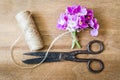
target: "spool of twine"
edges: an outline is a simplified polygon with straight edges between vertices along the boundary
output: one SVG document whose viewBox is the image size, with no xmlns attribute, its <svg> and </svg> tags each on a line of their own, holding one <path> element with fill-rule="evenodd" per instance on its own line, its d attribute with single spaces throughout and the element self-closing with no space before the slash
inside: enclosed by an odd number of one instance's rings
<svg viewBox="0 0 120 80">
<path fill-rule="evenodd" d="M 37 28 L 32 17 L 32 15 L 30 11 L 23 11 L 19 13 L 15 16 L 18 23 L 23 32 L 25 39 L 26 43 L 27 41 L 28 47 L 29 47 L 31 51 L 35 51 L 39 50 L 43 48 L 43 42 L 41 38 L 41 36 L 38 30 L 37 29 Z"/>
<path fill-rule="evenodd" d="M 25 37 L 25 39 L 31 51 L 36 51 L 43 48 L 43 42 L 41 38 L 40 33 L 39 33 L 35 24 L 32 18 L 30 11 L 23 11 L 21 12 L 16 15 L 16 19 L 18 22 L 20 26 L 20 27 L 22 30 Z M 17 43 L 20 39 L 22 35 L 21 33 L 20 35 L 14 42 L 11 46 L 10 49 L 11 57 L 15 65 L 19 67 L 20 68 L 25 69 L 29 68 L 28 69 L 34 68 L 38 66 L 44 62 L 47 57 L 48 54 L 53 45 L 58 39 L 67 34 L 71 32 L 65 32 L 61 34 L 56 37 L 51 43 L 46 52 L 44 57 L 41 62 L 33 66 L 29 67 L 22 66 L 18 63 L 16 61 L 13 54 L 14 48 Z"/>
</svg>

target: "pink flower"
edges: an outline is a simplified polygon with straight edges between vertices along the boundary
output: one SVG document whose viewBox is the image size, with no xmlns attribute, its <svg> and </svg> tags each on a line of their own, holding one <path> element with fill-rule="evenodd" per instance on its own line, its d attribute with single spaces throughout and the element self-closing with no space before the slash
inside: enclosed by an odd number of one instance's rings
<svg viewBox="0 0 120 80">
<path fill-rule="evenodd" d="M 94 15 L 93 10 L 88 9 L 87 11 L 87 15 L 85 16 L 87 21 L 89 21 L 93 19 Z"/>
<path fill-rule="evenodd" d="M 66 12 L 67 14 L 74 15 L 80 12 L 81 8 L 79 4 L 79 6 L 73 5 L 74 6 L 67 7 Z"/>
<path fill-rule="evenodd" d="M 91 33 L 92 36 L 97 36 L 98 34 L 99 25 L 96 18 L 94 18 L 94 19 L 89 21 L 89 24 L 92 29 L 90 33 Z"/>
<path fill-rule="evenodd" d="M 65 14 L 61 14 L 57 24 L 57 28 L 62 30 L 66 30 L 67 26 L 68 16 Z"/>
<path fill-rule="evenodd" d="M 89 27 L 89 28 L 93 28 L 92 29 L 90 32 L 90 34 L 93 36 L 97 36 L 98 34 L 99 25 L 96 18 L 94 18 L 94 15 L 93 10 L 88 9 L 85 7 L 83 7 L 79 5 L 76 5 L 72 6 L 66 7 L 68 8 L 64 11 L 66 12 L 61 14 L 57 24 L 58 29 L 65 30 L 67 30 L 71 32 L 72 34 L 73 41 L 72 48 L 73 48 L 75 44 L 80 48 L 80 46 L 75 36 L 76 36 L 76 32 L 82 30 L 83 30 Z"/>
<path fill-rule="evenodd" d="M 78 14 L 79 16 L 83 16 L 87 14 L 87 11 L 85 7 L 81 7 L 79 4 L 78 6 L 76 5 L 68 7 L 67 6 L 66 13 L 72 15 Z"/>
<path fill-rule="evenodd" d="M 78 23 L 78 19 L 77 15 L 69 15 L 68 18 L 67 26 L 66 30 L 71 31 L 69 32 L 75 31 L 79 28 Z"/>
<path fill-rule="evenodd" d="M 79 29 L 83 30 L 84 29 L 88 27 L 88 23 L 87 25 L 86 20 L 84 16 L 80 16 L 82 17 L 79 17 L 78 23 Z"/>
</svg>

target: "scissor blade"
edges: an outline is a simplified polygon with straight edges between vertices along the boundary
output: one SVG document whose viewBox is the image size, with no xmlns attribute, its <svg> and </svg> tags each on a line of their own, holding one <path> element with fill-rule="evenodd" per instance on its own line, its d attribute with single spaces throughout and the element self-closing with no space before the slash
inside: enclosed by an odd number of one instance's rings
<svg viewBox="0 0 120 80">
<path fill-rule="evenodd" d="M 54 62 L 61 61 L 61 53 L 60 52 L 58 53 L 54 53 L 50 52 L 50 54 L 49 52 L 46 58 L 43 62 Z M 41 53 L 39 53 L 36 55 L 41 57 L 40 58 L 36 58 L 24 60 L 22 62 L 26 63 L 27 64 L 35 64 L 39 63 L 43 60 L 45 56 L 41 55 L 43 56 L 38 55 Z"/>
<path fill-rule="evenodd" d="M 25 53 L 22 55 L 26 55 L 35 56 L 41 56 L 41 57 L 46 55 L 46 52 L 27 52 L 29 53 Z M 59 54 L 63 52 L 61 52 L 50 52 L 47 54 Z"/>
<path fill-rule="evenodd" d="M 21 62 L 28 64 L 36 64 L 41 62 L 43 60 L 40 58 L 35 58 L 31 59 L 24 60 Z"/>
</svg>

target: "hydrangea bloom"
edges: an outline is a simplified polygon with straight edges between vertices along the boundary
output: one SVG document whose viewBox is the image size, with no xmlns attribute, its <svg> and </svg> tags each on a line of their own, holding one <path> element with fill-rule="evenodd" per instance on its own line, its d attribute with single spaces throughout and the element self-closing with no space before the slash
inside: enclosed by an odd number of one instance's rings
<svg viewBox="0 0 120 80">
<path fill-rule="evenodd" d="M 76 32 L 79 31 L 83 30 L 87 28 L 91 28 L 92 30 L 91 29 L 90 34 L 93 36 L 97 36 L 98 34 L 99 25 L 96 18 L 94 18 L 94 15 L 93 10 L 85 8 L 85 7 L 78 5 L 72 5 L 74 6 L 70 6 L 66 8 L 65 12 L 61 14 L 57 24 L 58 29 L 65 30 L 67 30 L 71 32 L 72 34 L 73 39 L 78 46 L 78 41 L 76 40 L 74 36 L 75 36 Z"/>
</svg>

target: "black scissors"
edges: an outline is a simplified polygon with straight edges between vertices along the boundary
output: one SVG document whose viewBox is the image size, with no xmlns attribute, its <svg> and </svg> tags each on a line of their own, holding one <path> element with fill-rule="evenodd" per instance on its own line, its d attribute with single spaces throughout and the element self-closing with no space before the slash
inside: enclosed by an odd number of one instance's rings
<svg viewBox="0 0 120 80">
<path fill-rule="evenodd" d="M 89 42 L 87 46 L 87 50 L 78 50 L 70 52 L 49 52 L 47 57 L 46 58 L 44 62 L 53 62 L 66 61 L 64 60 L 68 61 L 83 62 L 87 62 L 88 63 L 88 67 L 89 71 L 94 72 L 92 73 L 97 73 L 101 72 L 104 68 L 104 65 L 102 61 L 98 59 L 91 58 L 87 59 L 83 58 L 77 58 L 76 56 L 80 54 L 98 54 L 102 52 L 103 52 L 104 48 L 103 42 L 102 42 L 98 40 L 94 40 L 90 42 Z M 35 64 L 40 63 L 43 59 L 46 53 L 47 52 L 31 52 L 29 53 L 24 53 L 24 55 L 39 56 L 39 58 L 35 58 L 31 59 L 23 60 L 24 63 L 29 64 Z M 98 62 L 100 64 L 100 68 L 96 70 L 91 67 L 91 66 L 93 62 Z M 92 49 L 92 45 L 95 43 L 99 44 L 100 47 L 98 51 L 93 51 Z"/>
</svg>

